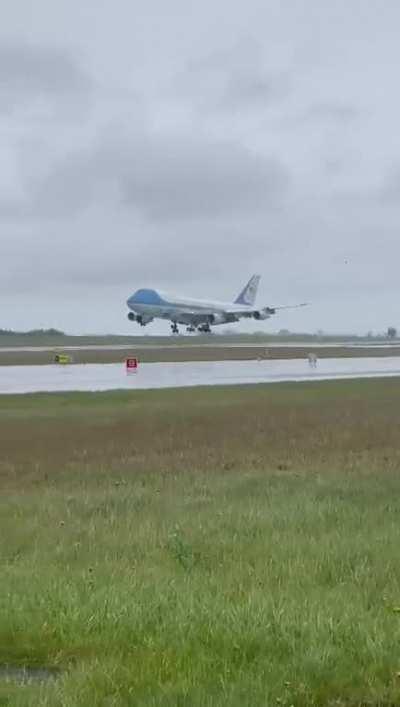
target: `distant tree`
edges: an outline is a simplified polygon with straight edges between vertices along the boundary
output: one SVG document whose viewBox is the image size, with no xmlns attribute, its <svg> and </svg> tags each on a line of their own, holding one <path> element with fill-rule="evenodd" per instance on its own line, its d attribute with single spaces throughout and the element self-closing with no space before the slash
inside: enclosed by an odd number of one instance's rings
<svg viewBox="0 0 400 707">
<path fill-rule="evenodd" d="M 50 328 L 48 329 L 34 329 L 27 332 L 25 332 L 29 337 L 29 335 L 50 336 L 65 336 L 64 332 L 61 331 L 54 328 Z"/>
<path fill-rule="evenodd" d="M 48 329 L 35 329 L 27 331 L 19 331 L 0 329 L 0 335 L 5 336 L 27 336 L 25 337 L 34 336 L 65 336 L 64 332 L 58 330 L 53 328 Z"/>
<path fill-rule="evenodd" d="M 387 332 L 387 338 L 393 339 L 397 337 L 397 329 L 394 327 L 388 327 Z"/>
</svg>

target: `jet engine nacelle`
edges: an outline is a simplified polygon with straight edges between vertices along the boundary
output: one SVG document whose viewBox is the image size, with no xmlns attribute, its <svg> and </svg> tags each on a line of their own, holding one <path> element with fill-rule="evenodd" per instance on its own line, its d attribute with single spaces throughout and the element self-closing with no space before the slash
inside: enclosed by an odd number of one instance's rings
<svg viewBox="0 0 400 707">
<path fill-rule="evenodd" d="M 267 307 L 259 311 L 255 311 L 253 315 L 256 320 L 265 320 L 269 318 L 273 314 L 275 314 L 275 310 L 271 308 Z"/>
<path fill-rule="evenodd" d="M 132 312 L 129 312 L 127 316 L 129 320 L 133 322 L 135 321 L 142 326 L 144 326 L 153 321 L 153 317 L 151 317 L 144 315 L 137 315 Z"/>
</svg>

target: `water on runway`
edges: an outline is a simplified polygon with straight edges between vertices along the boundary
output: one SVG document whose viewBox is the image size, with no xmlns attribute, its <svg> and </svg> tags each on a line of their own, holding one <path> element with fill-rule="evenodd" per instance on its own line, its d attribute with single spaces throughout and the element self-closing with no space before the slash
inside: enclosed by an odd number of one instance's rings
<svg viewBox="0 0 400 707">
<path fill-rule="evenodd" d="M 123 363 L 113 364 L 88 364 L 65 366 L 50 365 L 40 366 L 8 366 L 0 367 L 0 394 L 13 394 L 35 392 L 76 391 L 101 391 L 121 389 L 131 390 L 199 386 L 267 383 L 289 381 L 301 381 L 372 377 L 400 376 L 400 357 L 378 358 L 336 358 L 319 360 L 316 368 L 312 369 L 306 359 L 247 361 L 154 363 L 140 364 L 137 373 L 127 374 Z"/>
</svg>

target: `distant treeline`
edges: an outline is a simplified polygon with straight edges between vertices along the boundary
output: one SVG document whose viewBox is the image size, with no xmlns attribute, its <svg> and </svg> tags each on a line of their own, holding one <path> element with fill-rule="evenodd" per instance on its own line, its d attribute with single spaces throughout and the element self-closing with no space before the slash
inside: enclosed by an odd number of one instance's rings
<svg viewBox="0 0 400 707">
<path fill-rule="evenodd" d="M 0 329 L 0 336 L 11 336 L 9 337 L 16 336 L 65 336 L 65 333 L 61 331 L 54 328 L 48 329 L 35 329 L 23 332 L 21 331 L 17 331 L 5 329 Z"/>
</svg>

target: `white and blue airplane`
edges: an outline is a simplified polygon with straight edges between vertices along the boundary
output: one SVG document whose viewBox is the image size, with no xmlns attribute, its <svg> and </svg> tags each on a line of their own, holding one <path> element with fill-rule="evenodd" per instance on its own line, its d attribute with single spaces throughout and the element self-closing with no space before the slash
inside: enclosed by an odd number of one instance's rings
<svg viewBox="0 0 400 707">
<path fill-rule="evenodd" d="M 211 333 L 211 326 L 236 322 L 243 318 L 252 318 L 256 320 L 267 320 L 280 309 L 303 307 L 308 303 L 285 306 L 266 306 L 259 308 L 255 307 L 255 302 L 260 279 L 260 275 L 253 275 L 234 302 L 230 303 L 183 298 L 153 289 L 139 289 L 126 301 L 129 309 L 128 319 L 144 327 L 157 318 L 170 321 L 173 335 L 179 333 L 178 324 L 185 325 L 188 332 L 198 332 Z"/>
</svg>

